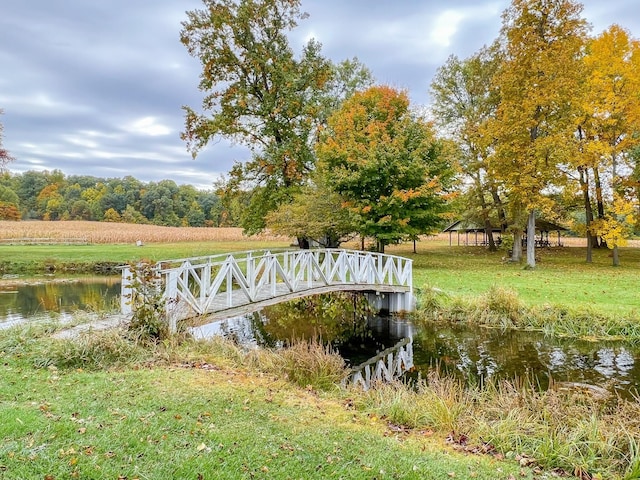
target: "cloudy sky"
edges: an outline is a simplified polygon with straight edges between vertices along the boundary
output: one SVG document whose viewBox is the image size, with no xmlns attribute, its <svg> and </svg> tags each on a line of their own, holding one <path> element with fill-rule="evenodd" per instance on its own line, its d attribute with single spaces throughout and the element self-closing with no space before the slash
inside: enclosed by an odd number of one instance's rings
<svg viewBox="0 0 640 480">
<path fill-rule="evenodd" d="M 185 11 L 202 7 L 202 0 L 3 0 L 0 9 L 0 108 L 5 112 L 0 121 L 4 126 L 4 146 L 17 159 L 8 166 L 11 172 L 58 169 L 67 175 L 78 174 L 110 178 L 131 175 L 146 182 L 168 179 L 208 190 L 220 175 L 228 171 L 234 160 L 246 160 L 247 152 L 222 140 L 210 145 L 193 161 L 179 135 L 183 127 L 183 104 L 199 109 L 202 94 L 197 89 L 200 67 L 178 40 Z M 408 90 L 415 105 L 428 105 L 428 88 L 435 70 L 453 53 L 464 59 L 497 37 L 506 0 L 302 0 L 303 10 L 310 14 L 292 34 L 292 46 L 298 50 L 311 36 L 322 42 L 324 55 L 335 61 L 356 57 L 371 69 L 377 82 Z M 634 37 L 640 37 L 640 11 L 637 0 L 584 0 L 584 15 L 597 34 L 615 22 L 629 30 Z"/>
</svg>

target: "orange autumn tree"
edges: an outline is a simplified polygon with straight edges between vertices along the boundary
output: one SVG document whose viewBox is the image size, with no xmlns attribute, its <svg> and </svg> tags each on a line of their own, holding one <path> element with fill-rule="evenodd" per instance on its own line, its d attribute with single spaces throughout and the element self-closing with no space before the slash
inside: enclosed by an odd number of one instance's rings
<svg viewBox="0 0 640 480">
<path fill-rule="evenodd" d="M 343 205 L 357 215 L 358 232 L 364 237 L 374 237 L 377 250 L 383 252 L 385 246 L 429 232 L 439 226 L 447 197 L 446 190 L 452 178 L 452 171 L 442 152 L 441 144 L 435 138 L 431 124 L 411 111 L 407 93 L 387 86 L 375 86 L 351 96 L 328 120 L 328 127 L 322 131 L 316 148 L 319 172 L 343 199 Z"/>
</svg>

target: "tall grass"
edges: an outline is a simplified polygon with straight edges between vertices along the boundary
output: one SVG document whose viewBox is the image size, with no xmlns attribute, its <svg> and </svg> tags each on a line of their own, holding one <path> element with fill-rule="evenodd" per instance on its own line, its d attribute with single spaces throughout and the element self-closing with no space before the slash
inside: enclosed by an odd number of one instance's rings
<svg viewBox="0 0 640 480">
<path fill-rule="evenodd" d="M 581 478 L 595 479 L 632 478 L 640 471 L 640 459 L 637 440 L 640 436 L 640 403 L 614 398 L 604 401 L 580 390 L 566 391 L 555 388 L 542 392 L 534 388 L 525 381 L 515 382 L 504 381 L 493 385 L 466 387 L 457 380 L 434 373 L 428 379 L 419 381 L 413 389 L 401 384 L 383 385 L 357 396 L 360 408 L 374 412 L 393 423 L 416 429 L 426 429 L 446 436 L 457 448 L 478 453 L 495 453 L 508 458 L 520 458 L 523 465 L 533 464 L 550 469 L 558 469 Z"/>
<path fill-rule="evenodd" d="M 301 387 L 322 390 L 331 390 L 336 389 L 340 382 L 346 375 L 346 365 L 344 360 L 337 352 L 315 340 L 295 341 L 288 347 L 276 350 L 268 350 L 258 349 L 250 352 L 247 359 L 250 365 L 254 368 L 264 372 L 283 376 L 293 383 Z"/>
<path fill-rule="evenodd" d="M 607 313 L 593 306 L 585 305 L 564 305 L 556 304 L 528 305 L 521 300 L 519 294 L 514 290 L 500 286 L 491 286 L 487 291 L 476 297 L 471 297 L 447 295 L 426 285 L 418 291 L 418 310 L 415 321 L 436 321 L 472 324 L 489 327 L 512 328 L 541 331 L 549 335 L 566 336 L 577 338 L 624 339 L 631 341 L 640 341 L 640 323 L 636 314 L 632 312 L 626 315 L 615 313 Z"/>
</svg>

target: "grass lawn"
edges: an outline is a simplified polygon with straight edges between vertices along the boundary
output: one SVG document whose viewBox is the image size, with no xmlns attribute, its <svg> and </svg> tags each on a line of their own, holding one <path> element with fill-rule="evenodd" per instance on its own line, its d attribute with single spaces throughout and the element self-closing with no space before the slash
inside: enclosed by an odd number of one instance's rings
<svg viewBox="0 0 640 480">
<path fill-rule="evenodd" d="M 412 245 L 402 245 L 389 248 L 387 252 L 413 258 L 415 288 L 434 287 L 456 296 L 476 296 L 485 292 L 492 286 L 501 286 L 515 290 L 524 303 L 534 305 L 547 304 L 586 307 L 611 314 L 640 315 L 640 253 L 640 248 L 621 248 L 621 266 L 612 267 L 611 251 L 607 249 L 595 250 L 592 264 L 585 263 L 586 249 L 578 247 L 565 247 L 537 250 L 537 268 L 528 271 L 521 265 L 505 261 L 505 252 L 492 253 L 482 247 L 450 247 L 444 242 L 431 242 L 418 243 L 417 254 L 412 254 Z"/>
<path fill-rule="evenodd" d="M 470 478 L 491 480 L 535 477 L 528 468 L 522 469 L 513 461 L 505 461 L 489 455 L 459 454 L 444 443 L 444 437 L 425 431 L 399 430 L 370 412 L 355 409 L 344 393 L 326 394 L 295 387 L 282 379 L 241 369 L 224 367 L 224 362 L 198 369 L 177 362 L 170 366 L 156 366 L 88 371 L 80 369 L 34 368 L 33 359 L 46 354 L 50 339 L 24 337 L 16 342 L 15 331 L 0 332 L 0 361 L 4 364 L 0 384 L 0 479 L 192 479 L 422 479 Z"/>
<path fill-rule="evenodd" d="M 415 255 L 411 244 L 387 247 L 387 253 L 405 256 L 413 259 L 414 286 L 418 289 L 426 287 L 434 287 L 454 296 L 475 296 L 484 293 L 493 286 L 502 286 L 516 291 L 523 302 L 532 305 L 549 304 L 591 308 L 601 312 L 631 316 L 640 315 L 640 296 L 636 294 L 640 289 L 640 248 L 621 248 L 621 264 L 618 268 L 611 265 L 611 252 L 607 249 L 594 250 L 593 263 L 585 263 L 585 247 L 565 247 L 537 250 L 538 263 L 534 270 L 525 270 L 521 264 L 514 264 L 505 260 L 505 251 L 492 253 L 482 247 L 449 246 L 445 239 L 419 241 Z M 47 263 L 62 264 L 112 262 L 123 263 L 145 259 L 155 261 L 209 255 L 234 251 L 288 248 L 291 242 L 285 240 L 248 238 L 237 235 L 236 239 L 172 242 L 165 243 L 157 241 L 138 247 L 134 243 L 120 244 L 64 245 L 0 245 L 0 264 L 10 264 L 19 271 L 21 266 Z M 347 248 L 358 248 L 357 244 L 347 244 Z M 116 228 L 119 224 L 109 224 Z"/>
</svg>

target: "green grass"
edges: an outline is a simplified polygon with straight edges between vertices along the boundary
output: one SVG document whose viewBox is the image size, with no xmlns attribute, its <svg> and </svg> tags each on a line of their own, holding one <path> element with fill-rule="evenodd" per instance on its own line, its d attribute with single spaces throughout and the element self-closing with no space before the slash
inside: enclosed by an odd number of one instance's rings
<svg viewBox="0 0 640 480">
<path fill-rule="evenodd" d="M 424 242 L 418 245 L 418 254 L 413 254 L 408 246 L 389 247 L 388 252 L 403 255 L 413 259 L 414 273 L 414 287 L 435 287 L 453 296 L 474 297 L 486 292 L 493 286 L 505 287 L 515 291 L 523 302 L 529 305 L 541 305 L 545 304 L 588 307 L 610 314 L 640 315 L 640 296 L 636 295 L 640 287 L 640 278 L 638 271 L 640 264 L 640 248 L 621 248 L 621 266 L 615 267 L 611 266 L 610 249 L 595 250 L 592 264 L 585 263 L 585 248 L 567 247 L 536 251 L 539 258 L 535 270 L 525 270 L 522 265 L 504 261 L 505 252 L 492 253 L 481 247 L 458 247 Z"/>
<path fill-rule="evenodd" d="M 537 250 L 538 261 L 535 270 L 525 270 L 522 265 L 506 261 L 504 251 L 492 253 L 481 247 L 451 247 L 442 241 L 425 241 L 418 244 L 418 253 L 414 255 L 410 244 L 388 247 L 387 253 L 403 255 L 413 259 L 414 286 L 418 289 L 425 287 L 434 287 L 454 296 L 472 298 L 487 292 L 492 287 L 505 287 L 517 292 L 519 298 L 527 305 L 561 305 L 573 307 L 586 307 L 611 315 L 640 316 L 640 297 L 636 293 L 640 288 L 640 248 L 621 248 L 621 264 L 618 268 L 611 265 L 611 252 L 607 249 L 595 249 L 592 264 L 585 263 L 585 248 L 567 247 Z M 288 247 L 287 242 L 253 240 L 249 238 L 241 241 L 209 242 L 186 242 L 151 244 L 140 247 L 128 244 L 107 244 L 74 246 L 64 245 L 0 245 L 0 265 L 9 261 L 14 269 L 48 262 L 68 264 L 110 262 L 124 263 L 145 258 L 153 261 L 209 255 L 228 252 L 269 248 L 275 249 Z"/>
<path fill-rule="evenodd" d="M 320 393 L 312 389 L 295 387 L 279 376 L 229 365 L 230 359 L 221 357 L 218 347 L 200 343 L 183 356 L 114 369 L 85 370 L 80 368 L 34 367 L 34 360 L 47 354 L 52 345 L 46 330 L 32 333 L 15 330 L 0 332 L 0 362 L 4 364 L 0 384 L 0 479 L 62 478 L 193 479 L 250 479 L 254 478 L 301 479 L 423 479 L 468 478 L 485 479 L 534 478 L 529 469 L 522 470 L 515 462 L 501 461 L 492 456 L 462 455 L 444 444 L 443 438 L 394 429 L 384 419 L 367 410 L 357 409 L 341 394 Z M 192 354 L 207 360 L 193 361 Z"/>
<path fill-rule="evenodd" d="M 246 239 L 240 242 L 186 242 L 145 244 L 142 248 L 131 244 L 58 245 L 0 245 L 0 258 L 19 264 L 48 261 L 63 263 L 103 262 L 104 261 L 125 263 L 143 258 L 156 261 L 168 259 L 210 255 L 227 252 L 271 248 L 283 248 L 288 246 L 288 242 L 262 241 Z"/>
</svg>

